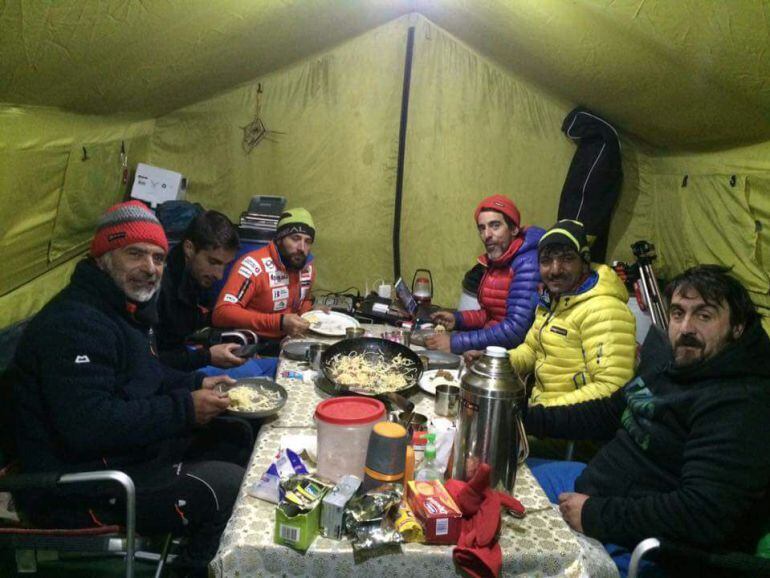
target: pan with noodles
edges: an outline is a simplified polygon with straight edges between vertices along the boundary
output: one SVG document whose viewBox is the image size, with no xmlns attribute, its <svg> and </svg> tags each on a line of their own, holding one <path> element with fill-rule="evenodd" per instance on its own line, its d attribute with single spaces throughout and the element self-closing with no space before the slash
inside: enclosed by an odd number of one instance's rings
<svg viewBox="0 0 770 578">
<path fill-rule="evenodd" d="M 340 392 L 348 391 L 363 395 L 376 396 L 393 393 L 407 393 L 418 385 L 422 370 L 422 365 L 418 356 L 412 350 L 398 343 L 378 338 L 358 338 L 341 341 L 333 345 L 322 354 L 321 366 L 324 377 Z"/>
</svg>

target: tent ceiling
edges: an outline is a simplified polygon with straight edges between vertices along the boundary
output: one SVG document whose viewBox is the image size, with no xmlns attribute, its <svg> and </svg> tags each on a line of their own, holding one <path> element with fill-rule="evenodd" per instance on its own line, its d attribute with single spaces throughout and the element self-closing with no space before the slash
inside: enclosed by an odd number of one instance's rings
<svg viewBox="0 0 770 578">
<path fill-rule="evenodd" d="M 154 117 L 200 100 L 298 60 L 414 9 L 510 70 L 542 86 L 564 100 L 588 106 L 654 146 L 669 148 L 717 148 L 770 139 L 770 10 L 765 0 L 676 0 L 289 0 L 60 0 L 53 2 L 10 0 L 0 6 L 0 102 L 45 105 L 86 113 L 132 112 Z"/>
<path fill-rule="evenodd" d="M 396 0 L 159 0 L 9 0 L 0 4 L 0 102 L 56 106 L 72 111 L 95 114 L 130 112 L 159 116 L 211 96 L 310 55 L 409 12 L 408 2 Z"/>
</svg>

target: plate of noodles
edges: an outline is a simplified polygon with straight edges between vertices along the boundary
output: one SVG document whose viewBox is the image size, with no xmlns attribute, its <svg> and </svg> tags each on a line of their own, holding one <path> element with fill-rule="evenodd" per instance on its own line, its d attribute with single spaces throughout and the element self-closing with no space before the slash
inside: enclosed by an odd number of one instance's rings
<svg viewBox="0 0 770 578">
<path fill-rule="evenodd" d="M 311 323 L 310 330 L 321 335 L 339 337 L 344 337 L 346 333 L 346 329 L 350 327 L 359 327 L 360 325 L 356 319 L 348 315 L 334 311 L 326 312 L 319 310 L 312 310 L 302 315 L 302 318 Z"/>
<path fill-rule="evenodd" d="M 222 391 L 230 396 L 230 405 L 226 411 L 229 415 L 253 419 L 268 417 L 277 414 L 285 404 L 288 396 L 286 390 L 274 381 L 267 378 L 244 378 L 231 385 L 225 386 Z"/>
<path fill-rule="evenodd" d="M 378 338 L 360 338 L 353 340 L 345 340 L 333 345 L 323 353 L 321 361 L 323 375 L 339 390 L 372 396 L 404 391 L 414 387 L 418 384 L 422 371 L 422 365 L 416 353 L 401 344 Z"/>
</svg>

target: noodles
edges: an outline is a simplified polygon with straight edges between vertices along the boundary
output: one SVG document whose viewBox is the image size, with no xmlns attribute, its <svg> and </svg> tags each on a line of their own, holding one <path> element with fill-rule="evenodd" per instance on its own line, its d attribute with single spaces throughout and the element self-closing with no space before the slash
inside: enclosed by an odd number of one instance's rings
<svg viewBox="0 0 770 578">
<path fill-rule="evenodd" d="M 388 361 L 383 354 L 351 352 L 347 354 L 338 354 L 333 357 L 329 366 L 333 379 L 342 385 L 355 387 L 365 390 L 369 393 L 375 394 L 405 389 L 409 384 L 408 379 L 414 375 L 417 369 L 411 366 L 411 362 L 400 354 Z"/>
<path fill-rule="evenodd" d="M 265 411 L 274 409 L 281 403 L 281 394 L 277 391 L 272 390 L 262 387 L 255 388 L 244 386 L 236 386 L 229 390 L 227 393 L 230 398 L 230 404 L 229 409 L 237 411 L 250 412 Z"/>
</svg>

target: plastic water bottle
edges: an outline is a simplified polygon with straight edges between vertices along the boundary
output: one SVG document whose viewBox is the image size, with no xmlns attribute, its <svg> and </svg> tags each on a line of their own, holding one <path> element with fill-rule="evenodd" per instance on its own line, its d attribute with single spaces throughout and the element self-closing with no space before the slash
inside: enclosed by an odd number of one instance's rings
<svg viewBox="0 0 770 578">
<path fill-rule="evenodd" d="M 427 434 L 427 443 L 425 449 L 424 459 L 419 467 L 415 472 L 414 479 L 420 481 L 436 480 L 443 481 L 443 474 L 437 469 L 436 462 L 435 432 Z"/>
</svg>

